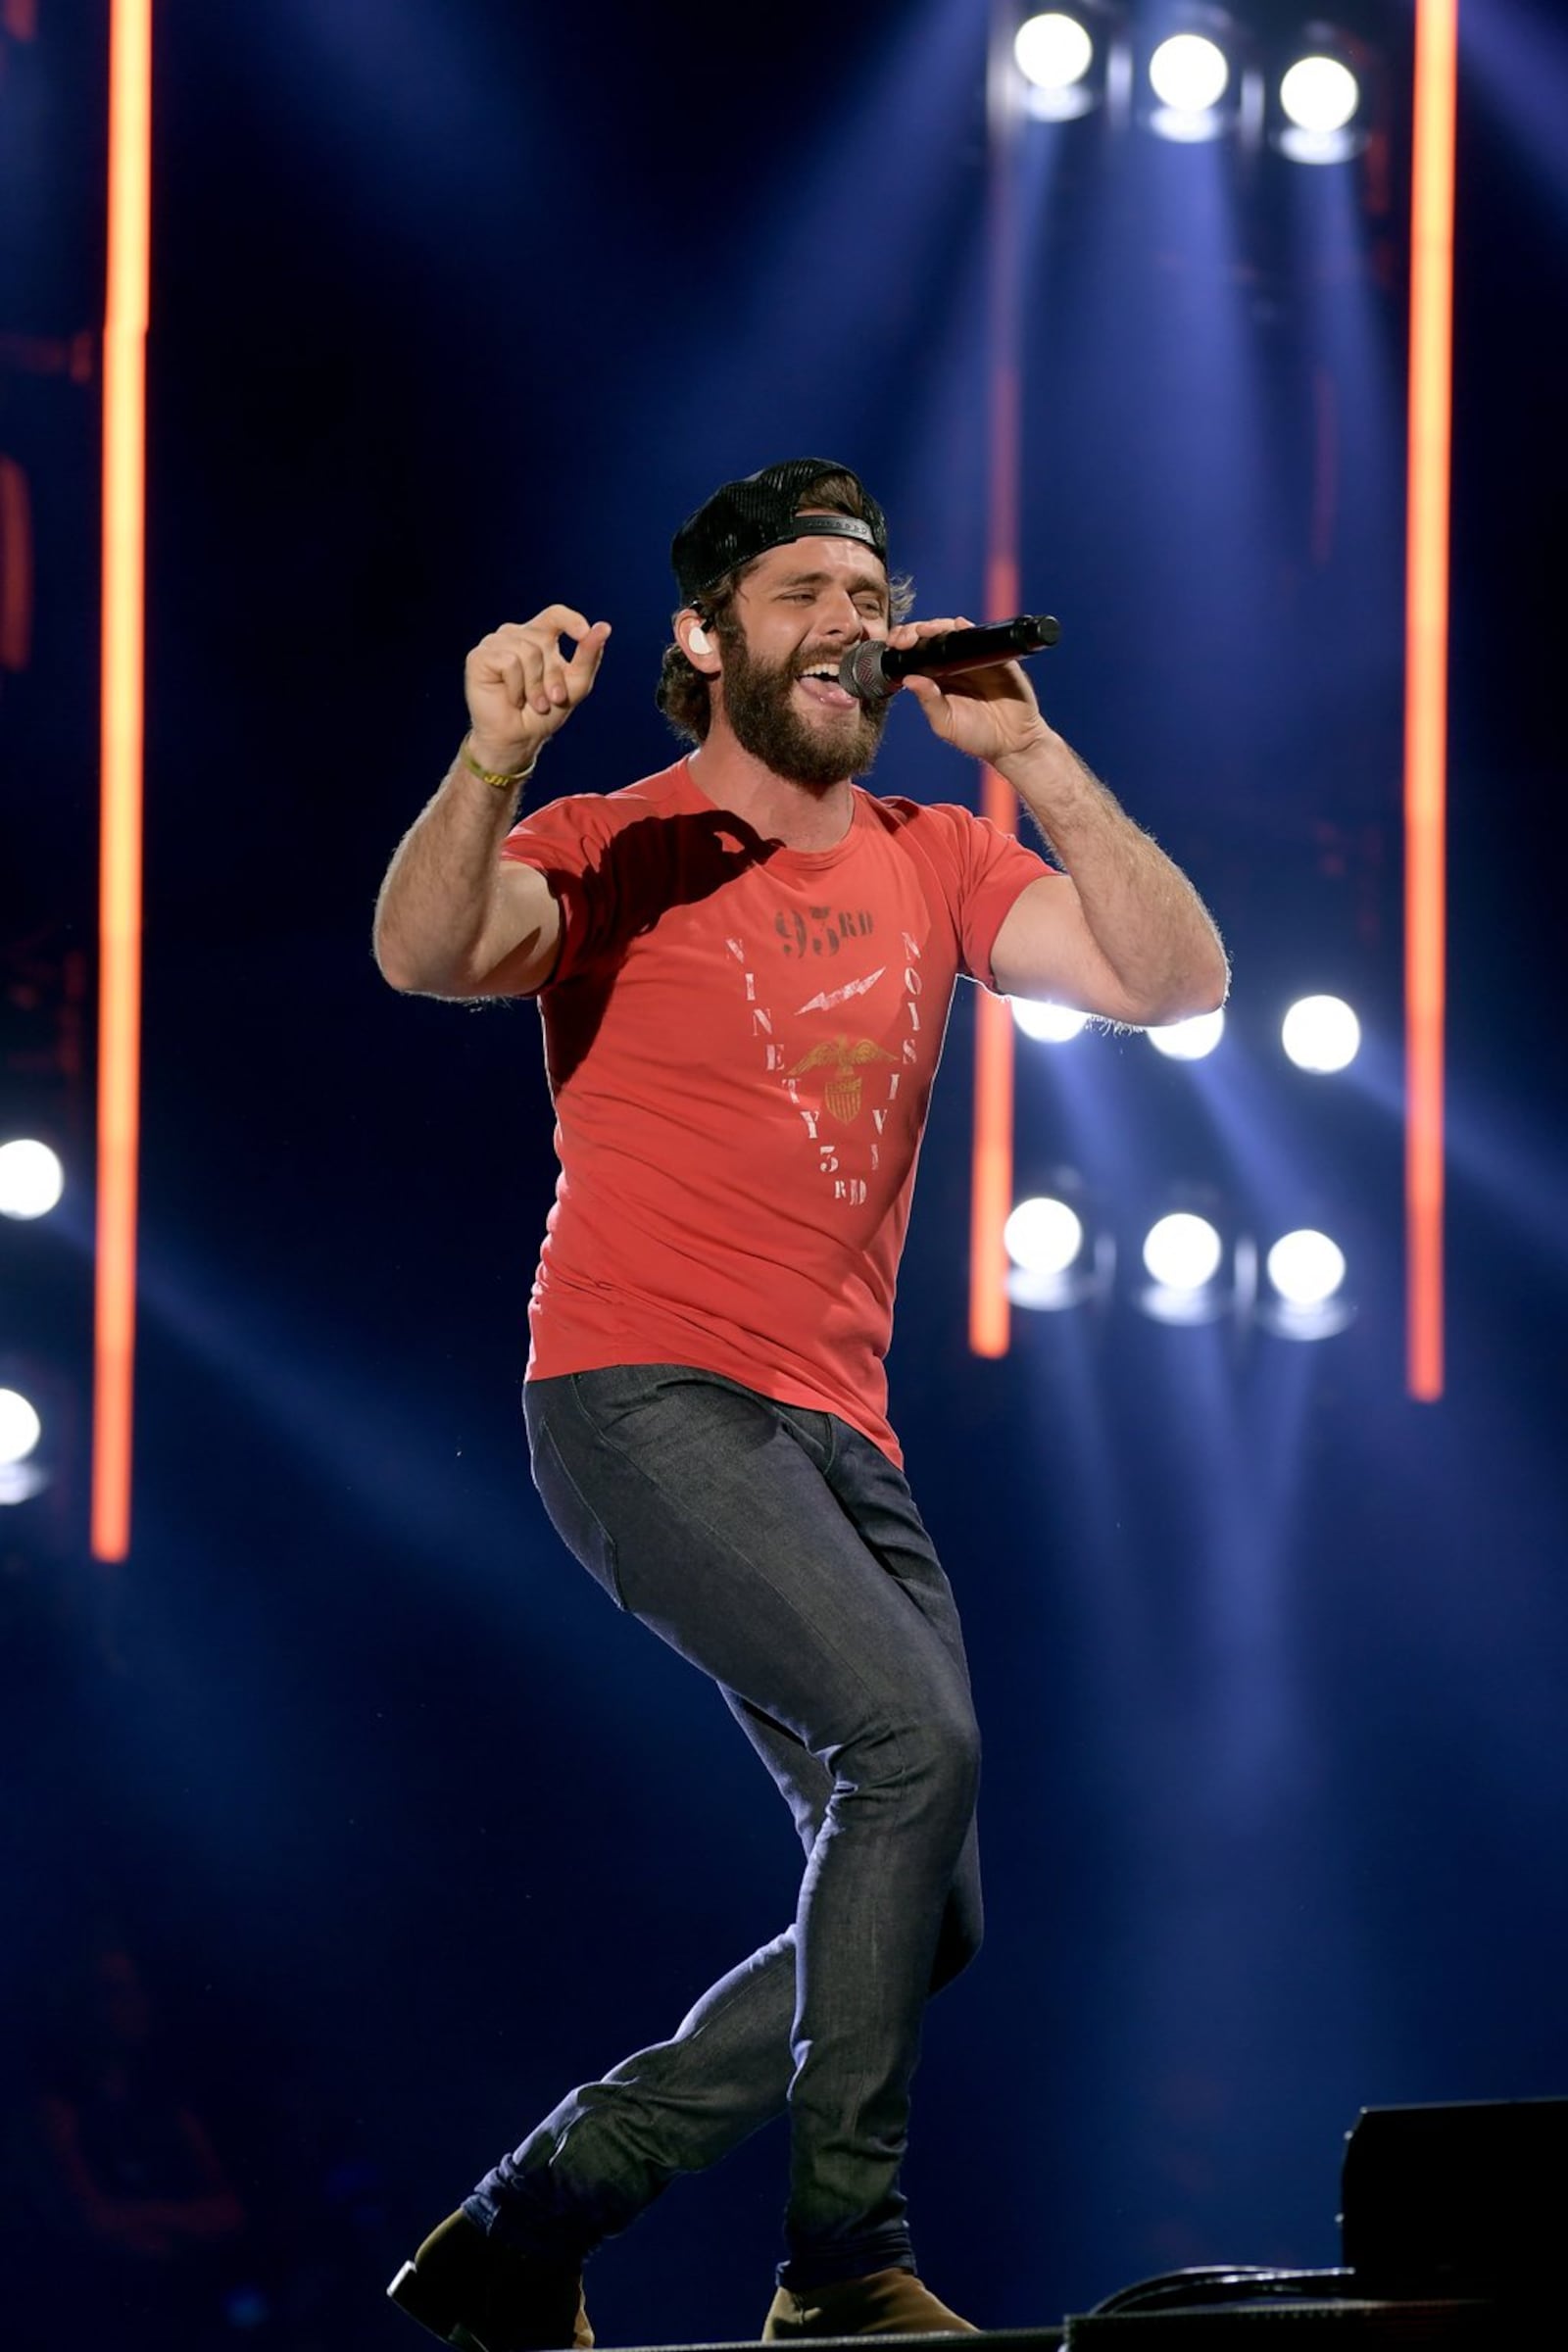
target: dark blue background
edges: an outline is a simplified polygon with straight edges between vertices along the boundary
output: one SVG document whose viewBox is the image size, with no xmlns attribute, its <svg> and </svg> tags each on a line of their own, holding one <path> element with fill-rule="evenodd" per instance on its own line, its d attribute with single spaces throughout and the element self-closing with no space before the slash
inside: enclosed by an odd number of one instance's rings
<svg viewBox="0 0 1568 2352">
<path fill-rule="evenodd" d="M 7 1536 L 7 1748 L 24 1795 L 5 1836 L 20 1893 L 6 2002 L 40 2049 L 59 1987 L 105 1937 L 135 1952 L 226 2165 L 272 2253 L 269 2341 L 305 2346 L 307 2235 L 342 2303 L 389 2345 L 406 2328 L 378 2304 L 382 2275 L 569 2083 L 666 2030 L 713 1974 L 778 1930 L 799 1857 L 783 1814 L 715 1698 L 619 1620 L 562 1551 L 530 1494 L 516 1388 L 524 1301 L 554 1177 L 535 1016 L 402 1000 L 368 956 L 368 913 L 387 859 L 463 726 L 463 657 L 482 632 L 561 597 L 616 625 L 594 702 L 548 757 L 545 791 L 614 788 L 669 756 L 654 707 L 669 532 L 719 479 L 802 449 L 862 468 L 893 517 L 923 610 L 979 612 L 986 459 L 984 10 L 974 0 L 871 0 L 847 19 L 494 0 L 284 0 L 266 10 L 159 12 L 151 390 L 145 1127 L 136 1544 L 107 1577 L 82 1565 L 83 1451 L 63 1466 L 65 1502 Z M 971 1004 L 955 1015 L 903 1281 L 894 1414 L 912 1481 L 960 1593 L 986 1731 L 991 1946 L 930 2019 L 908 2178 L 924 2269 L 957 2307 L 994 2326 L 1052 2320 L 1132 2278 L 1190 2261 L 1332 2263 L 1341 2137 L 1362 2103 L 1566 2092 L 1562 1585 L 1563 1100 L 1557 868 L 1567 178 L 1550 128 L 1568 98 L 1568 40 L 1545 0 L 1467 0 L 1461 111 L 1452 720 L 1449 1390 L 1436 1407 L 1403 1393 L 1400 733 L 1409 8 L 1357 12 L 1383 49 L 1387 144 L 1342 173 L 1177 148 L 1100 120 L 1031 135 L 1024 158 L 1024 603 L 1058 612 L 1063 644 L 1035 666 L 1054 718 L 1193 874 L 1235 959 L 1231 1025 L 1211 1063 L 1159 1063 L 1141 1038 L 1019 1050 L 1019 1182 L 1070 1161 L 1127 1256 L 1142 1217 L 1184 1179 L 1266 1239 L 1308 1215 L 1346 1240 L 1359 1309 L 1347 1334 L 1304 1348 L 1137 1314 L 1019 1317 L 1011 1357 L 979 1363 L 965 1348 Z M 9 894 L 50 953 L 91 948 L 96 785 L 96 385 L 8 369 L 0 443 L 28 466 L 37 535 L 36 637 L 30 668 L 4 682 Z M 1 326 L 63 339 L 99 317 L 104 8 L 45 1 L 0 88 Z M 601 2340 L 662 2341 L 756 2332 L 776 2249 L 784 2150 L 775 2132 L 649 2218 L 591 2279 Z M 51 1229 L 5 1236 L 9 1346 L 80 1386 L 86 1369 L 88 1208 L 78 1189 Z M 1361 1008 L 1367 1045 L 1345 1081 L 1305 1080 L 1276 1048 L 1283 1007 L 1302 988 L 1337 987 Z M 876 781 L 926 798 L 969 798 L 975 779 L 897 709 Z M 34 2188 L 27 2060 L 10 2089 L 15 2179 Z"/>
</svg>

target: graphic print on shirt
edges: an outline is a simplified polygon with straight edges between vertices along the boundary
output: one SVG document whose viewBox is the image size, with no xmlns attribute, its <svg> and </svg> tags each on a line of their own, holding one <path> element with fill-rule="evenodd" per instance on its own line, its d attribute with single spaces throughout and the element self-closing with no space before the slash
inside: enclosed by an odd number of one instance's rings
<svg viewBox="0 0 1568 2352">
<path fill-rule="evenodd" d="M 902 1088 L 919 1088 L 921 1079 L 921 944 L 901 926 L 899 956 L 890 961 L 870 911 L 812 906 L 778 910 L 774 918 L 776 954 L 755 957 L 747 941 L 729 936 L 725 946 L 744 991 L 752 1038 L 760 1050 L 764 1071 L 779 1084 L 800 1118 L 800 1136 L 836 1202 L 858 1208 L 870 1200 L 870 1179 L 884 1168 L 884 1137 Z M 852 957 L 857 947 L 866 956 L 866 966 L 803 998 L 794 997 L 806 962 Z M 887 1174 L 901 1176 L 900 1153 Z"/>
<path fill-rule="evenodd" d="M 846 941 L 869 936 L 874 928 L 874 917 L 868 909 L 846 910 L 825 906 L 811 906 L 806 909 L 779 909 L 774 922 L 786 956 L 836 956 Z"/>
<path fill-rule="evenodd" d="M 841 1034 L 812 1048 L 786 1075 L 794 1080 L 816 1068 L 831 1065 L 832 1073 L 825 1082 L 822 1099 L 827 1113 L 845 1127 L 854 1123 L 861 1110 L 864 1092 L 860 1066 L 877 1058 L 893 1064 L 898 1057 L 871 1040 L 862 1038 L 852 1043 L 846 1035 Z"/>
</svg>

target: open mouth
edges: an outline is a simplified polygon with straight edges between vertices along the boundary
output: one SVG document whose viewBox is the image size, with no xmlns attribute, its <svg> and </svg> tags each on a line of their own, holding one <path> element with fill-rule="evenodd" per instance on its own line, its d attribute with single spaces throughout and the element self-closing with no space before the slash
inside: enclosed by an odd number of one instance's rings
<svg viewBox="0 0 1568 2352">
<path fill-rule="evenodd" d="M 814 665 L 798 676 L 796 684 L 808 698 L 821 708 L 843 710 L 858 709 L 858 699 L 839 683 L 839 663 L 830 662 Z"/>
</svg>

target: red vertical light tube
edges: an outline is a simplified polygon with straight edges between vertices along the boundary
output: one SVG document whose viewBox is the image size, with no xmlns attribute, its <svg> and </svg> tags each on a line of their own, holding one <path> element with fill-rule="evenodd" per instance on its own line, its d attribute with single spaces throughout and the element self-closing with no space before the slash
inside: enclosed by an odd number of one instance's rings
<svg viewBox="0 0 1568 2352">
<path fill-rule="evenodd" d="M 1420 1400 L 1438 1399 L 1444 1388 L 1444 1127 L 1446 963 L 1446 827 L 1457 0 L 1416 0 L 1408 449 L 1405 787 L 1406 1194 L 1408 1293 L 1407 1386 Z"/>
<path fill-rule="evenodd" d="M 1017 185 L 1018 83 L 1010 47 L 1015 16 L 1006 0 L 994 0 L 988 74 L 990 179 L 988 196 L 990 464 L 984 618 L 1017 611 L 1020 403 Z M 977 992 L 971 1202 L 969 1337 L 972 1351 L 991 1358 L 1005 1355 L 1011 1336 L 1004 1228 L 1012 1203 L 1013 1159 L 1014 1027 L 1006 1004 L 987 991 Z M 982 812 L 1004 830 L 1016 830 L 1016 795 L 989 765 L 982 779 Z"/>
<path fill-rule="evenodd" d="M 99 1560 L 120 1561 L 129 1547 L 135 1313 L 140 1045 L 145 542 L 145 379 L 150 270 L 151 0 L 111 0 L 108 172 L 108 232 L 103 375 L 100 947 L 94 1406 L 90 1545 Z"/>
</svg>

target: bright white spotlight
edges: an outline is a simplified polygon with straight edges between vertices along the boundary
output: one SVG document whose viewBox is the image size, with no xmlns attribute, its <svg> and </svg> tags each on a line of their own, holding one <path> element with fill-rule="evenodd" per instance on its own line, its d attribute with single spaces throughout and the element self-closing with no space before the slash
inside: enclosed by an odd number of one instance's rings
<svg viewBox="0 0 1568 2352">
<path fill-rule="evenodd" d="M 1179 1209 L 1171 1216 L 1161 1216 L 1143 1237 L 1143 1260 L 1154 1282 L 1160 1282 L 1170 1292 L 1199 1292 L 1217 1275 L 1226 1249 L 1206 1216 L 1192 1216 L 1190 1209 Z"/>
<path fill-rule="evenodd" d="M 64 1190 L 64 1170 L 56 1153 L 44 1143 L 29 1139 L 18 1139 L 0 1146 L 0 1214 L 19 1220 L 39 1217 L 55 1207 Z"/>
<path fill-rule="evenodd" d="M 1035 1040 L 1049 1042 L 1066 1042 L 1081 1032 L 1089 1017 L 1086 1013 L 1046 1001 L 1011 998 L 1007 1001 L 1016 1025 L 1023 1034 Z"/>
<path fill-rule="evenodd" d="M 1320 1307 L 1339 1292 L 1347 1271 L 1344 1253 L 1328 1236 L 1310 1229 L 1299 1229 L 1283 1236 L 1268 1251 L 1266 1263 L 1269 1280 L 1280 1297 L 1297 1307 Z"/>
<path fill-rule="evenodd" d="M 1054 91 L 1067 89 L 1082 79 L 1094 59 L 1093 41 L 1087 29 L 1076 19 L 1056 11 L 1031 17 L 1018 29 L 1014 43 L 1014 56 L 1021 74 L 1037 88 Z"/>
<path fill-rule="evenodd" d="M 39 1416 L 30 1401 L 18 1392 L 0 1387 L 0 1467 L 9 1467 L 24 1460 L 36 1447 L 42 1433 Z"/>
<path fill-rule="evenodd" d="M 1013 1263 L 1030 1274 L 1063 1275 L 1079 1255 L 1083 1241 L 1083 1224 L 1075 1211 L 1063 1200 L 1047 1197 L 1037 1197 L 1020 1202 L 1010 1213 L 1004 1228 L 1004 1245 Z"/>
<path fill-rule="evenodd" d="M 1283 1049 L 1292 1062 L 1301 1069 L 1319 1073 L 1331 1073 L 1345 1068 L 1354 1059 L 1360 1044 L 1360 1025 L 1352 1007 L 1337 997 L 1321 995 L 1300 999 L 1289 1008 L 1283 1020 L 1281 1034 Z"/>
<path fill-rule="evenodd" d="M 1162 103 L 1178 114 L 1199 115 L 1215 106 L 1224 94 L 1230 79 L 1229 66 L 1223 51 L 1212 41 L 1198 33 L 1179 33 L 1161 42 L 1154 51 L 1149 66 L 1150 82 Z"/>
<path fill-rule="evenodd" d="M 1360 88 L 1354 73 L 1337 59 L 1316 54 L 1297 61 L 1284 75 L 1280 87 L 1280 105 L 1290 123 L 1319 139 L 1344 130 L 1355 114 L 1360 101 Z"/>
<path fill-rule="evenodd" d="M 1149 1028 L 1146 1033 L 1151 1044 L 1165 1056 L 1193 1060 L 1203 1057 L 1214 1051 L 1223 1033 L 1225 1018 L 1223 1007 L 1176 1023 Z"/>
<path fill-rule="evenodd" d="M 1195 1292 L 1203 1288 L 1217 1272 L 1224 1250 L 1219 1234 L 1207 1220 L 1190 1212 L 1174 1212 L 1157 1220 L 1146 1237 L 1143 1250 L 1144 1265 L 1153 1281 L 1171 1291 Z"/>
</svg>

